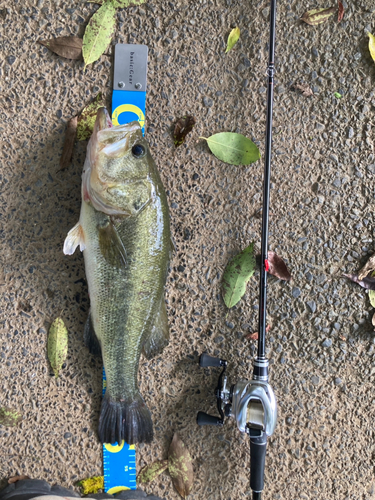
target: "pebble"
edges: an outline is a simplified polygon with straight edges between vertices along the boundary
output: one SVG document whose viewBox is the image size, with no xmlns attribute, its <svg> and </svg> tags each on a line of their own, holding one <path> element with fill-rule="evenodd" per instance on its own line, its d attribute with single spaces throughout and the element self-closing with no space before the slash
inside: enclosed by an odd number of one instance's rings
<svg viewBox="0 0 375 500">
<path fill-rule="evenodd" d="M 354 129 L 351 127 L 349 127 L 348 132 L 348 138 L 351 139 L 354 137 Z"/>
<path fill-rule="evenodd" d="M 337 386 L 341 384 L 342 383 L 342 379 L 338 377 L 337 376 L 334 380 L 335 385 Z"/>
<path fill-rule="evenodd" d="M 210 98 L 206 96 L 204 97 L 203 98 L 203 102 L 204 106 L 209 108 L 213 106 L 213 100 Z"/>
<path fill-rule="evenodd" d="M 294 298 L 298 298 L 300 295 L 301 294 L 301 290 L 297 287 L 293 287 L 292 291 L 292 295 Z"/>
<path fill-rule="evenodd" d="M 64 438 L 67 439 L 71 438 L 72 434 L 69 432 L 67 432 L 64 434 Z"/>
<path fill-rule="evenodd" d="M 312 313 L 315 313 L 317 308 L 315 301 L 310 301 L 306 302 L 307 305 L 310 309 Z"/>
<path fill-rule="evenodd" d="M 328 348 L 332 346 L 332 339 L 328 339 L 330 338 L 326 339 L 325 339 L 322 344 L 323 347 Z"/>
<path fill-rule="evenodd" d="M 314 375 L 313 377 L 312 375 L 311 382 L 312 384 L 316 386 L 319 385 L 320 381 L 320 378 L 319 377 Z"/>
<path fill-rule="evenodd" d="M 16 59 L 15 56 L 11 55 L 12 56 L 8 56 L 6 59 L 8 63 L 8 64 L 13 65 Z"/>
</svg>

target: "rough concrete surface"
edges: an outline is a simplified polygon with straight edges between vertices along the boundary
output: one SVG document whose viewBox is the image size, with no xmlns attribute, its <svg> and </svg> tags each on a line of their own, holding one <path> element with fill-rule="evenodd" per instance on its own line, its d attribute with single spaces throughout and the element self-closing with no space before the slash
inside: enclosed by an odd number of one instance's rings
<svg viewBox="0 0 375 500">
<path fill-rule="evenodd" d="M 340 277 L 341 273 L 357 271 L 374 251 L 374 98 L 375 65 L 369 54 L 367 31 L 375 32 L 374 0 L 346 1 L 344 21 L 337 25 L 336 13 L 324 24 L 313 28 L 298 20 L 307 9 L 328 6 L 326 1 L 278 0 L 276 74 L 270 228 L 270 247 L 286 260 L 294 278 L 291 283 L 270 280 L 267 351 L 271 362 L 270 377 L 279 405 L 278 426 L 268 445 L 264 499 L 375 499 L 374 466 L 374 335 L 371 324 L 373 311 L 364 290 Z M 137 467 L 165 457 L 174 432 L 178 431 L 192 454 L 195 473 L 192 499 L 211 500 L 249 498 L 249 443 L 229 420 L 223 428 L 198 428 L 195 421 L 197 410 L 215 413 L 217 371 L 198 368 L 198 355 L 205 350 L 228 360 L 230 381 L 251 377 L 255 343 L 243 336 L 257 330 L 258 274 L 251 280 L 245 298 L 228 314 L 220 296 L 221 275 L 229 258 L 254 240 L 260 249 L 263 161 L 247 167 L 233 167 L 216 160 L 199 137 L 222 131 L 238 131 L 253 139 L 264 149 L 269 2 L 250 0 L 157 1 L 119 11 L 114 42 L 141 43 L 150 46 L 146 133 L 168 194 L 175 248 L 166 290 L 172 339 L 162 355 L 149 362 L 142 358 L 139 375 L 141 388 L 154 417 L 155 439 L 152 445 L 137 447 Z M 101 362 L 91 356 L 83 345 L 82 332 L 89 305 L 82 255 L 64 256 L 61 249 L 67 232 L 77 221 L 80 208 L 80 182 L 86 143 L 77 143 L 70 169 L 58 171 L 67 120 L 78 113 L 101 90 L 110 102 L 112 50 L 84 72 L 82 62 L 62 59 L 35 42 L 40 39 L 73 34 L 82 36 L 86 21 L 98 7 L 91 3 L 56 0 L 1 1 L 0 106 L 1 126 L 1 290 L 0 405 L 18 409 L 24 417 L 16 429 L 0 427 L 0 479 L 20 473 L 74 488 L 76 480 L 101 473 L 101 447 L 96 436 L 101 388 Z M 54 379 L 46 355 L 47 328 L 56 316 L 63 317 L 69 330 L 69 356 L 58 380 Z M 169 130 L 174 121 L 188 112 L 196 117 L 197 125 L 186 144 L 175 151 Z M 145 489 L 168 499 L 179 499 L 166 473 Z M 226 37 L 233 26 L 241 27 L 241 38 L 234 50 L 225 56 Z M 307 99 L 289 88 L 296 81 L 308 83 L 317 95 Z"/>
</svg>

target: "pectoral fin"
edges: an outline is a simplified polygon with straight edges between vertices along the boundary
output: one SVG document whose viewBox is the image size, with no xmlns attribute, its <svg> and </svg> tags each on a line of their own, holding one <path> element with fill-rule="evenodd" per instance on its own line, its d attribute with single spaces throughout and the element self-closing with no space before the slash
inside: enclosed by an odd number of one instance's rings
<svg viewBox="0 0 375 500">
<path fill-rule="evenodd" d="M 163 298 L 159 312 L 157 315 L 149 337 L 145 342 L 143 348 L 143 352 L 147 359 L 151 359 L 162 352 L 164 348 L 169 342 L 169 331 L 168 320 L 165 302 Z"/>
<path fill-rule="evenodd" d="M 72 255 L 75 251 L 78 246 L 80 246 L 80 251 L 82 251 L 86 248 L 83 228 L 82 227 L 79 221 L 69 232 L 65 240 L 64 244 L 63 251 L 65 255 Z"/>
<path fill-rule="evenodd" d="M 108 263 L 117 268 L 121 268 L 126 266 L 126 251 L 124 246 L 121 240 L 115 227 L 109 219 L 105 224 L 98 225 L 99 237 L 99 244 L 102 255 L 106 259 Z"/>
</svg>

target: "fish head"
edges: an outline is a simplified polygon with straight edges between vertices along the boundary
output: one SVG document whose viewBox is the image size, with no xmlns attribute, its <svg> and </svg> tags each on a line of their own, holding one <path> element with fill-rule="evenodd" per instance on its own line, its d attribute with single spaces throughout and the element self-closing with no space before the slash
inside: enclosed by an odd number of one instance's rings
<svg viewBox="0 0 375 500">
<path fill-rule="evenodd" d="M 111 122 L 108 112 L 105 108 L 99 108 L 93 133 L 88 144 L 88 150 L 83 173 L 83 197 L 85 201 L 90 201 L 96 209 L 110 215 L 135 215 L 147 205 L 153 194 L 153 184 L 150 179 L 150 171 L 153 165 L 153 161 L 149 149 L 148 143 L 143 137 L 140 124 L 136 121 L 114 127 Z"/>
</svg>

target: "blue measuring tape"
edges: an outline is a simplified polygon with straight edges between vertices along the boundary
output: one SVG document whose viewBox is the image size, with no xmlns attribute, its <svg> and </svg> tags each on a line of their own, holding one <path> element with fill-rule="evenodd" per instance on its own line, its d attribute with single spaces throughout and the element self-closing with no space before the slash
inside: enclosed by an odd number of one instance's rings
<svg viewBox="0 0 375 500">
<path fill-rule="evenodd" d="M 115 49 L 113 93 L 112 98 L 112 122 L 114 126 L 122 125 L 134 121 L 139 121 L 144 135 L 145 120 L 147 69 L 148 47 L 143 45 L 128 45 L 116 44 Z M 130 445 L 124 442 L 120 444 L 103 444 L 104 491 L 110 494 L 114 494 L 123 490 L 136 489 L 136 452 L 135 445 Z M 106 389 L 106 375 L 103 367 L 103 397 Z"/>
</svg>

